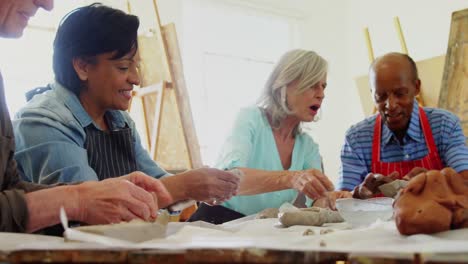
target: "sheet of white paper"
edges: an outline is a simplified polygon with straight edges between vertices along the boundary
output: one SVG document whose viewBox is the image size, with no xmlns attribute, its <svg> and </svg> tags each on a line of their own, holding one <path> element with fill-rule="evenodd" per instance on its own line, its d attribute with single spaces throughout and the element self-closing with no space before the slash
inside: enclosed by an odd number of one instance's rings
<svg viewBox="0 0 468 264">
<path fill-rule="evenodd" d="M 432 235 L 423 235 L 403 236 L 399 234 L 393 221 L 378 221 L 368 227 L 353 229 L 346 223 L 327 224 L 321 227 L 301 226 L 294 226 L 287 228 L 281 227 L 277 219 L 246 219 L 219 225 L 214 225 L 204 222 L 182 223 L 169 223 L 167 227 L 167 236 L 163 238 L 157 238 L 141 243 L 134 243 L 88 234 L 78 234 L 67 229 L 66 234 L 76 240 L 86 241 L 82 243 L 66 243 L 60 238 L 53 238 L 45 237 L 52 243 L 47 243 L 47 249 L 67 249 L 95 248 L 96 243 L 100 243 L 100 248 L 117 248 L 178 249 L 213 248 L 243 248 L 318 251 L 351 252 L 357 253 L 378 252 L 384 254 L 399 253 L 454 253 L 468 253 L 468 229 L 454 230 Z M 26 235 L 20 235 L 14 238 L 19 243 L 9 245 L 11 249 L 44 248 L 43 238 L 33 237 Z M 8 233 L 0 233 L 0 241 L 9 241 Z M 315 235 L 303 236 L 304 231 L 308 229 L 314 230 Z M 321 235 L 319 231 L 330 228 L 333 232 Z"/>
<path fill-rule="evenodd" d="M 0 232 L 0 250 L 7 252 L 17 250 L 24 244 L 45 244 L 47 245 L 53 243 L 63 243 L 63 238 L 59 237 L 39 235 L 27 234 L 16 233 Z"/>
</svg>

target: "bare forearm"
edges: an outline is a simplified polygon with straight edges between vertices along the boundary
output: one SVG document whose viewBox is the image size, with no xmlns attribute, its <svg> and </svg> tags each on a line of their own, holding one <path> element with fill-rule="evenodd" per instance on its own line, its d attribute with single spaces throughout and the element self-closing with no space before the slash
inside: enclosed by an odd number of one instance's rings
<svg viewBox="0 0 468 264">
<path fill-rule="evenodd" d="M 60 222 L 59 217 L 59 209 L 63 206 L 70 220 L 81 220 L 77 218 L 78 212 L 78 198 L 77 185 L 71 186 L 63 186 L 46 189 L 28 193 L 25 195 L 29 216 L 27 226 L 27 232 L 33 232 L 46 227 L 51 226 Z"/>
<path fill-rule="evenodd" d="M 176 175 L 172 176 L 166 177 L 160 179 L 161 181 L 172 196 L 172 202 L 175 202 L 184 200 L 189 199 L 188 195 L 186 191 L 186 186 L 187 185 L 182 182 L 181 183 L 182 178 L 181 176 Z M 164 208 L 168 206 L 170 204 L 159 204 L 159 208 Z"/>
<path fill-rule="evenodd" d="M 242 171 L 244 175 L 241 180 L 240 185 L 240 189 L 238 195 L 250 195 L 281 190 L 292 188 L 291 182 L 291 178 L 294 172 L 290 171 L 274 171 L 260 170 L 248 168 L 237 168 Z"/>
</svg>

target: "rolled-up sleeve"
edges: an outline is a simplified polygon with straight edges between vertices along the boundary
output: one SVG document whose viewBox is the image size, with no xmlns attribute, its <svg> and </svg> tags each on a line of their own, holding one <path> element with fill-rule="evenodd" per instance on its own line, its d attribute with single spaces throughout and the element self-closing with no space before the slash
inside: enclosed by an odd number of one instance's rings
<svg viewBox="0 0 468 264">
<path fill-rule="evenodd" d="M 1 157 L 6 160 L 1 160 L 2 164 L 4 162 L 5 167 L 0 169 L 0 171 L 4 171 L 4 175 L 2 175 L 2 190 L 0 193 L 0 206 L 1 210 L 0 219 L 0 232 L 25 232 L 28 219 L 28 211 L 24 195 L 25 193 L 42 189 L 48 188 L 48 186 L 40 185 L 21 181 L 18 172 L 16 162 L 13 158 L 13 154 L 14 144 L 13 139 L 0 136 L 0 145 Z"/>
<path fill-rule="evenodd" d="M 337 190 L 352 190 L 356 186 L 360 184 L 365 176 L 369 172 L 364 158 L 362 153 L 360 153 L 360 148 L 354 145 L 357 140 L 349 133 L 347 133 L 344 144 L 341 151 L 341 164 L 338 181 Z"/>
</svg>

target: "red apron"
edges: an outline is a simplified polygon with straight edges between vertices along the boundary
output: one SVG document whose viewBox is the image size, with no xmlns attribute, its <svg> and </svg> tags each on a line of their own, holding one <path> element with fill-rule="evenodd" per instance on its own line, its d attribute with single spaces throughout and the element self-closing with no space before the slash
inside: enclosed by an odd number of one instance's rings
<svg viewBox="0 0 468 264">
<path fill-rule="evenodd" d="M 439 156 L 438 152 L 426 114 L 423 109 L 419 107 L 420 122 L 427 146 L 428 150 L 428 154 L 420 160 L 393 162 L 382 162 L 380 159 L 380 154 L 381 150 L 380 146 L 381 142 L 381 116 L 379 113 L 375 122 L 372 152 L 372 173 L 379 173 L 384 175 L 388 175 L 394 171 L 398 171 L 400 180 L 403 177 L 415 167 L 422 167 L 431 170 L 439 170 L 443 169 L 443 165 Z"/>
</svg>

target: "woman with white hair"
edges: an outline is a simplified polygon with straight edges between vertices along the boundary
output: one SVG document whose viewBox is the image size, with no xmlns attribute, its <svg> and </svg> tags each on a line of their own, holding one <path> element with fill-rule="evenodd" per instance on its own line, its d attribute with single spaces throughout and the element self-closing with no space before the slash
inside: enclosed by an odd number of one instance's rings
<svg viewBox="0 0 468 264">
<path fill-rule="evenodd" d="M 314 52 L 300 49 L 290 51 L 283 55 L 275 67 L 268 80 L 258 105 L 242 109 L 238 115 L 233 128 L 222 149 L 216 167 L 224 169 L 238 168 L 243 174 L 238 195 L 225 202 L 223 206 L 246 215 L 254 214 L 266 208 L 277 208 L 286 202 L 292 202 L 300 192 L 313 199 L 318 199 L 334 189 L 333 184 L 322 172 L 321 157 L 318 146 L 310 136 L 301 129 L 301 123 L 315 121 L 323 101 L 327 75 L 327 61 Z"/>
</svg>

